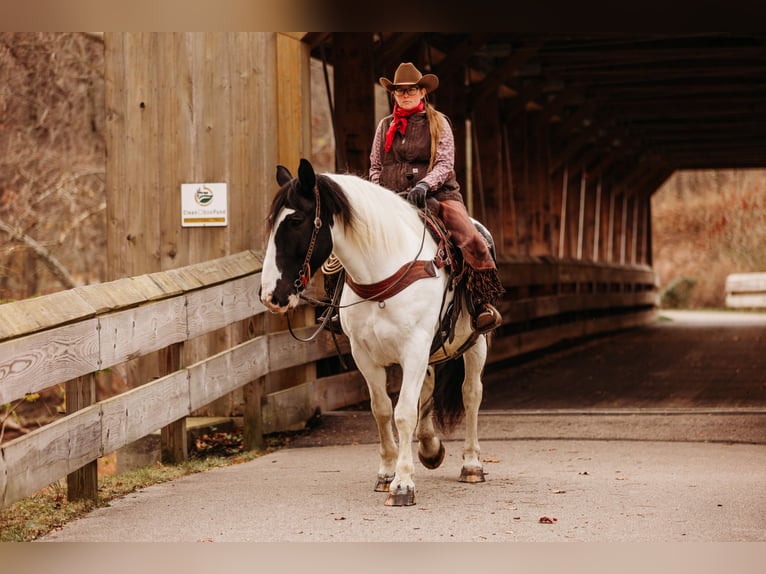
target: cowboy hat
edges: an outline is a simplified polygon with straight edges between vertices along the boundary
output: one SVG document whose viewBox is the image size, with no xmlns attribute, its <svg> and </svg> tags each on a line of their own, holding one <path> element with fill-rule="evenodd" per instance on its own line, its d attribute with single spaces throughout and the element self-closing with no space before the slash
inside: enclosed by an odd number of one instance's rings
<svg viewBox="0 0 766 574">
<path fill-rule="evenodd" d="M 416 85 L 426 89 L 428 94 L 438 87 L 439 81 L 437 76 L 433 74 L 422 75 L 420 71 L 410 62 L 399 64 L 394 76 L 393 82 L 384 77 L 379 78 L 379 82 L 387 91 L 392 92 L 397 86 L 409 86 Z"/>
</svg>

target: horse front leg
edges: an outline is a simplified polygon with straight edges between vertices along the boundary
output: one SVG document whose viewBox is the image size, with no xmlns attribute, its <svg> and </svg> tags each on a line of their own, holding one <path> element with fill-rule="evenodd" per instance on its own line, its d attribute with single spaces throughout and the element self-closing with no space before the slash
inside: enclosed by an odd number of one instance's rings
<svg viewBox="0 0 766 574">
<path fill-rule="evenodd" d="M 428 366 L 423 386 L 420 394 L 419 419 L 417 430 L 418 446 L 418 458 L 427 469 L 436 469 L 441 465 L 445 457 L 445 449 L 440 439 L 436 435 L 433 422 L 434 404 L 433 394 L 435 382 L 435 376 L 434 367 Z"/>
<path fill-rule="evenodd" d="M 459 480 L 468 483 L 478 483 L 486 481 L 480 456 L 480 448 L 478 438 L 478 415 L 483 393 L 483 387 L 481 376 L 487 356 L 487 345 L 485 336 L 480 336 L 472 347 L 464 354 L 465 368 L 465 380 L 462 388 L 463 402 L 465 410 L 465 416 L 466 430 L 463 453 L 463 463 Z"/>
<path fill-rule="evenodd" d="M 394 415 L 400 446 L 396 466 L 395 476 L 390 486 L 390 492 L 385 504 L 389 506 L 410 506 L 415 504 L 414 464 L 412 450 L 412 442 L 418 420 L 418 401 L 428 366 L 426 357 L 402 363 L 402 384 Z"/>
<path fill-rule="evenodd" d="M 398 449 L 393 431 L 392 422 L 393 409 L 391 400 L 387 392 L 386 383 L 386 369 L 374 363 L 366 356 L 354 356 L 358 368 L 366 380 L 371 400 L 371 409 L 378 430 L 380 441 L 379 455 L 380 459 L 376 482 L 374 490 L 378 492 L 388 492 L 391 483 L 394 479 Z"/>
</svg>

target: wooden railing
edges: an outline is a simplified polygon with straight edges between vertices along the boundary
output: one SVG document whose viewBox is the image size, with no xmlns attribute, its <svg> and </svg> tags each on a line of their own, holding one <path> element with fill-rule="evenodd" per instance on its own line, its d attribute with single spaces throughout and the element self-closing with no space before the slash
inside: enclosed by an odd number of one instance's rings
<svg viewBox="0 0 766 574">
<path fill-rule="evenodd" d="M 80 288 L 0 306 L 0 406 L 55 385 L 66 384 L 69 415 L 0 446 L 0 506 L 10 504 L 67 475 L 70 495 L 95 496 L 97 459 L 162 428 L 163 449 L 181 449 L 185 417 L 234 390 L 245 387 L 245 435 L 255 436 L 284 430 L 321 412 L 364 401 L 368 394 L 360 374 L 354 371 L 303 381 L 285 389 L 270 389 L 264 380 L 267 374 L 334 356 L 337 350 L 328 332 L 309 343 L 297 341 L 286 331 L 262 334 L 187 367 L 179 366 L 179 345 L 196 337 L 265 312 L 257 296 L 260 280 L 261 258 L 256 252 L 247 251 L 232 256 L 171 271 L 150 274 Z M 492 344 L 489 361 L 497 361 L 566 340 L 653 321 L 658 303 L 655 274 L 650 268 L 538 260 L 501 261 L 501 275 L 508 292 L 500 307 L 505 319 Z M 157 351 L 164 355 L 165 375 L 107 400 L 96 401 L 94 379 L 97 372 Z M 341 352 L 348 353 L 347 340 L 340 336 Z M 314 328 L 303 327 L 296 334 L 306 336 Z"/>
<path fill-rule="evenodd" d="M 766 273 L 741 273 L 731 274 L 727 276 L 725 285 L 726 295 L 726 306 L 731 308 L 746 309 L 761 309 L 766 308 Z"/>
</svg>

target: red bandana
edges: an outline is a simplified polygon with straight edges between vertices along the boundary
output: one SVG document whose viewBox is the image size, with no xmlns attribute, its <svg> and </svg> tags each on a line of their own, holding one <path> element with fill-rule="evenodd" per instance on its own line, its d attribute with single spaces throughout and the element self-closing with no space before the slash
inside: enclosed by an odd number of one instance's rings
<svg viewBox="0 0 766 574">
<path fill-rule="evenodd" d="M 391 149 L 396 131 L 398 131 L 403 135 L 405 134 L 408 122 L 408 118 L 414 114 L 424 112 L 424 102 L 421 100 L 417 106 L 409 110 L 405 110 L 399 107 L 399 105 L 395 103 L 393 113 L 393 120 L 386 134 L 385 145 L 385 151 L 389 152 Z"/>
</svg>

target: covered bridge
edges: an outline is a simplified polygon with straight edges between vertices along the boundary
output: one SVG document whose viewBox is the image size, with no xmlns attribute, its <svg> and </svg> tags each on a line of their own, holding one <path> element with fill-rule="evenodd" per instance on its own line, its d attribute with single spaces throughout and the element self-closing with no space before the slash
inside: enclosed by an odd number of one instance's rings
<svg viewBox="0 0 766 574">
<path fill-rule="evenodd" d="M 263 434 L 304 422 L 316 412 L 362 401 L 367 391 L 356 373 L 340 373 L 324 361 L 336 353 L 329 338 L 298 345 L 285 333 L 283 319 L 265 315 L 257 297 L 265 215 L 276 187 L 275 168 L 278 163 L 295 169 L 301 157 L 312 157 L 312 102 L 332 109 L 336 170 L 365 174 L 374 126 L 388 103 L 376 94 L 377 77 L 391 77 L 399 62 L 409 61 L 441 78 L 433 101 L 451 118 L 458 145 L 457 171 L 469 209 L 494 233 L 506 295 L 501 305 L 504 321 L 492 343 L 490 361 L 497 361 L 564 340 L 653 321 L 657 310 L 657 281 L 652 266 L 650 196 L 676 169 L 766 166 L 766 35 L 735 33 L 659 34 L 405 33 L 258 33 L 105 33 L 105 65 L 107 230 L 107 283 L 4 305 L 0 321 L 0 405 L 66 382 L 68 415 L 59 421 L 0 446 L 0 505 L 8 504 L 69 473 L 71 492 L 95 496 L 95 459 L 162 428 L 163 452 L 172 459 L 186 456 L 186 416 L 203 413 L 244 414 L 249 444 L 259 444 Z M 225 184 L 228 195 L 224 225 L 188 227 L 181 218 L 183 184 Z M 95 378 L 112 368 L 119 371 L 133 390 L 105 400 L 96 396 Z M 327 71 L 326 92 L 312 95 L 311 68 L 318 63 Z M 306 325 L 314 325 L 314 309 L 298 311 Z"/>
</svg>

